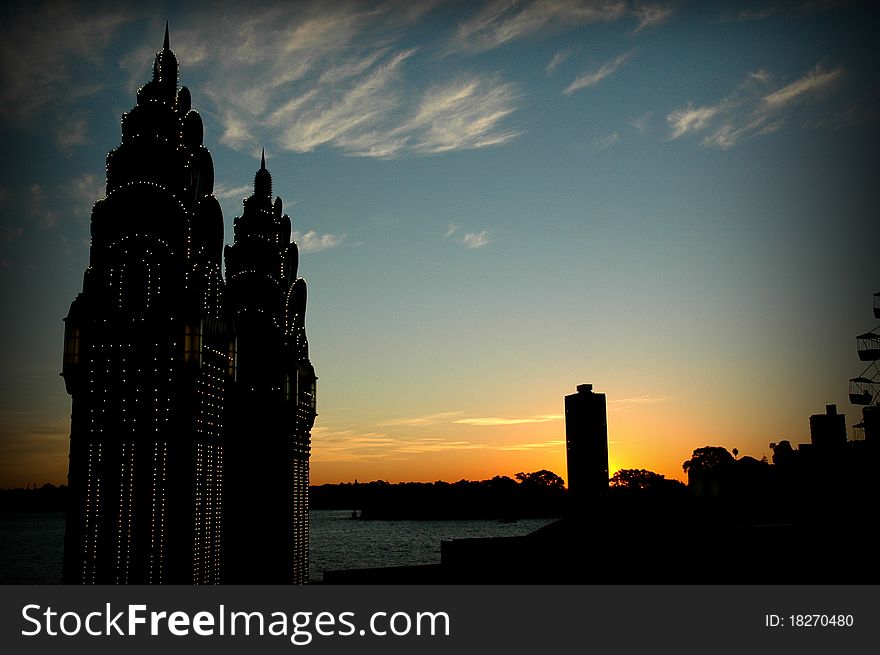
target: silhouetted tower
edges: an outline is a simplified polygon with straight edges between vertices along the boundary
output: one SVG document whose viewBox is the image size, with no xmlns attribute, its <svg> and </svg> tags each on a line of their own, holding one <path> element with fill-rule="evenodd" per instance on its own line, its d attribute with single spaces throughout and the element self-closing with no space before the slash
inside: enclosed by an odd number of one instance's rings
<svg viewBox="0 0 880 655">
<path fill-rule="evenodd" d="M 849 381 L 849 397 L 852 404 L 863 406 L 862 413 L 862 421 L 854 426 L 854 434 L 859 435 L 866 441 L 873 443 L 880 443 L 880 325 L 869 332 L 857 336 L 857 352 L 861 361 L 869 363 L 859 376 Z M 873 295 L 873 313 L 875 318 L 880 318 L 880 291 Z"/>
<path fill-rule="evenodd" d="M 230 339 L 223 320 L 221 262 L 223 223 L 220 207 L 213 195 L 213 162 L 202 142 L 203 126 L 185 86 L 178 89 L 178 61 L 170 49 L 167 25 L 164 46 L 155 58 L 153 78 L 137 91 L 137 105 L 122 117 L 122 143 L 107 156 L 106 196 L 92 210 L 90 263 L 84 275 L 83 290 L 73 302 L 66 320 L 63 376 L 72 404 L 69 474 L 70 503 L 66 523 L 63 580 L 68 583 L 211 583 L 219 581 L 221 556 L 224 395 L 231 376 Z"/>
<path fill-rule="evenodd" d="M 569 490 L 576 506 L 607 491 L 609 475 L 606 408 L 606 399 L 604 394 L 593 393 L 592 384 L 582 384 L 577 386 L 577 393 L 565 397 L 567 468 Z"/>
<path fill-rule="evenodd" d="M 826 408 L 826 414 L 810 415 L 811 444 L 820 449 L 842 448 L 846 445 L 847 439 L 845 414 L 838 414 L 836 405 L 830 403 Z"/>
<path fill-rule="evenodd" d="M 298 249 L 291 241 L 291 219 L 283 213 L 281 198 L 272 199 L 272 179 L 263 157 L 255 178 L 253 195 L 245 199 L 242 215 L 234 220 L 234 244 L 226 247 L 226 308 L 236 336 L 236 373 L 229 404 L 230 426 L 224 482 L 229 500 L 225 515 L 227 519 L 225 581 L 236 583 L 305 583 L 308 579 L 308 498 L 310 434 L 316 415 L 316 376 L 309 357 L 304 321 L 307 296 L 305 279 L 297 278 Z"/>
</svg>

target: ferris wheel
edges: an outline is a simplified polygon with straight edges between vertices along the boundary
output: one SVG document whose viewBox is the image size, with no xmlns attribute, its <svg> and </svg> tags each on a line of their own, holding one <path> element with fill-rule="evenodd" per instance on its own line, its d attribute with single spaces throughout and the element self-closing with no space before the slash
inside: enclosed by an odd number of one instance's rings
<svg viewBox="0 0 880 655">
<path fill-rule="evenodd" d="M 869 363 L 859 376 L 849 380 L 849 399 L 852 404 L 863 406 L 863 421 L 853 426 L 857 439 L 864 439 L 866 435 L 865 424 L 868 415 L 876 412 L 876 407 L 880 406 L 880 324 L 872 330 L 856 337 L 858 357 L 861 361 Z M 880 318 L 880 291 L 873 295 L 873 310 L 875 318 Z"/>
</svg>

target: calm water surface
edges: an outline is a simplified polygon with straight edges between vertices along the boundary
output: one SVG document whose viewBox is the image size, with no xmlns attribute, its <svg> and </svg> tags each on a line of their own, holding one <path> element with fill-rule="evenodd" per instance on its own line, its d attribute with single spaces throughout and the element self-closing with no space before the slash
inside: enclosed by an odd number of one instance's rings
<svg viewBox="0 0 880 655">
<path fill-rule="evenodd" d="M 61 562 L 63 550 L 64 526 L 64 513 L 44 512 L 40 513 L 0 513 L 0 584 L 58 584 L 61 580 Z"/>
<path fill-rule="evenodd" d="M 458 538 L 524 535 L 549 523 L 553 519 L 528 519 L 513 523 L 502 523 L 492 520 L 434 521 L 370 521 L 352 520 L 347 510 L 317 510 L 310 512 L 310 575 L 313 580 L 321 581 L 325 570 L 440 563 L 440 540 Z M 55 584 L 60 582 L 64 531 L 64 513 L 26 513 L 22 514 L 0 514 L 0 584 Z"/>
<path fill-rule="evenodd" d="M 511 523 L 501 523 L 496 520 L 417 521 L 413 520 L 387 521 L 373 521 L 351 520 L 349 511 L 322 510 L 310 512 L 310 575 L 313 580 L 322 580 L 324 570 L 364 568 L 440 563 L 440 541 L 447 539 L 525 535 L 551 522 L 556 519 L 529 519 Z"/>
</svg>

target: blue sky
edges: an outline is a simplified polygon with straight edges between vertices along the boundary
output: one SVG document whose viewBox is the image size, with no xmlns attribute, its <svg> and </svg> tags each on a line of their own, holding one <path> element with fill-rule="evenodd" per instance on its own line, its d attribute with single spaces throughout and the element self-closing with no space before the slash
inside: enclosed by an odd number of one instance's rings
<svg viewBox="0 0 880 655">
<path fill-rule="evenodd" d="M 680 463 L 697 447 L 720 444 L 760 458 L 772 440 L 808 441 L 808 416 L 835 401 L 855 424 L 858 410 L 846 403 L 846 380 L 861 373 L 853 336 L 872 328 L 871 295 L 880 288 L 876 240 L 876 166 L 878 74 L 873 47 L 877 9 L 860 2 L 718 3 L 547 0 L 534 2 L 218 3 L 11 4 L 3 10 L 6 38 L 0 46 L 0 128 L 5 154 L 0 181 L 0 284 L 4 309 L 0 418 L 0 487 L 65 480 L 69 402 L 59 377 L 62 322 L 88 262 L 89 209 L 103 194 L 105 156 L 119 141 L 119 119 L 134 104 L 136 88 L 149 79 L 167 19 L 183 83 L 205 122 L 205 143 L 213 155 L 227 243 L 265 146 L 275 189 L 292 217 L 310 290 L 307 326 L 319 383 L 319 415 L 313 438 L 313 480 L 474 478 L 546 467 L 564 473 L 562 396 L 584 381 L 608 394 L 612 469 L 638 467 L 681 477 Z"/>
</svg>

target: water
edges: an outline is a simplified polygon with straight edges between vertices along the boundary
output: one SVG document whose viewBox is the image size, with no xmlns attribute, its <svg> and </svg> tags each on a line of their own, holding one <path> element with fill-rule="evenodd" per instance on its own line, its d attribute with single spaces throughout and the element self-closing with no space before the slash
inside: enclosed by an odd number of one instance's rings
<svg viewBox="0 0 880 655">
<path fill-rule="evenodd" d="M 61 512 L 45 512 L 41 513 L 0 513 L 0 584 L 58 584 L 61 580 L 65 514 Z"/>
<path fill-rule="evenodd" d="M 502 523 L 496 520 L 436 520 L 426 521 L 404 520 L 393 521 L 351 520 L 349 511 L 331 510 L 310 511 L 310 578 L 320 582 L 324 570 L 366 568 L 440 563 L 440 540 L 481 537 L 521 536 L 533 531 L 553 521 L 555 519 L 527 519 L 512 523 Z"/>
<path fill-rule="evenodd" d="M 446 539 L 524 535 L 549 523 L 553 519 L 529 519 L 511 523 L 501 523 L 495 520 L 429 521 L 367 521 L 350 519 L 350 512 L 343 510 L 315 510 L 310 513 L 310 578 L 316 581 L 322 580 L 324 570 L 331 570 L 440 563 L 440 541 Z M 64 531 L 64 513 L 37 513 L 7 514 L 0 514 L 0 584 L 55 584 L 60 582 Z"/>
</svg>

